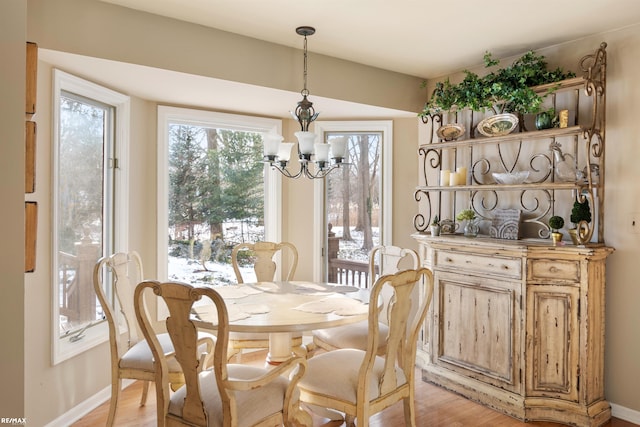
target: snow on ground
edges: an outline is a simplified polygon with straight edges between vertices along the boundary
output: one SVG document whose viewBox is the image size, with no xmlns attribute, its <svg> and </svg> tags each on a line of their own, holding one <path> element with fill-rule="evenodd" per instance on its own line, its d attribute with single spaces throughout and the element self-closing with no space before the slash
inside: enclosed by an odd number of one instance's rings
<svg viewBox="0 0 640 427">
<path fill-rule="evenodd" d="M 205 262 L 206 270 L 198 259 L 189 259 L 182 257 L 177 257 L 169 255 L 168 276 L 170 280 L 175 280 L 193 284 L 216 285 L 233 284 L 237 283 L 234 271 L 232 265 L 220 262 L 209 261 Z M 340 241 L 340 245 L 339 258 L 365 262 L 369 261 L 367 251 L 361 250 L 363 240 L 362 233 L 351 230 L 353 241 Z M 240 269 L 245 282 L 252 282 L 256 280 L 252 266 L 242 267 L 241 265 Z M 379 232 L 378 228 L 374 228 L 373 233 L 374 245 L 379 244 Z M 342 236 L 342 227 L 333 227 L 332 231 L 335 232 L 337 237 Z"/>
</svg>

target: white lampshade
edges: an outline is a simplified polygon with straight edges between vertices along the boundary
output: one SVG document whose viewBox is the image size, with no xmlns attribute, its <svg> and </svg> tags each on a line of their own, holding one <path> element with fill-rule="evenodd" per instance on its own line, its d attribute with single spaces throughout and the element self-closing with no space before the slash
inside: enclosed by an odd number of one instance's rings
<svg viewBox="0 0 640 427">
<path fill-rule="evenodd" d="M 281 135 L 275 134 L 266 134 L 263 138 L 263 150 L 265 156 L 274 156 L 278 154 L 279 147 L 283 138 Z"/>
<path fill-rule="evenodd" d="M 314 145 L 315 161 L 321 161 L 328 162 L 329 158 L 329 145 L 324 143 L 317 143 Z"/>
<path fill-rule="evenodd" d="M 291 142 L 282 142 L 279 146 L 279 150 L 277 154 L 278 160 L 282 162 L 287 162 L 290 160 L 292 148 L 295 144 Z"/>
<path fill-rule="evenodd" d="M 347 141 L 347 137 L 345 136 L 340 137 L 332 138 L 329 142 L 331 149 L 331 158 L 346 158 Z"/>
<path fill-rule="evenodd" d="M 311 155 L 314 150 L 314 142 L 316 138 L 316 134 L 312 132 L 306 131 L 299 131 L 294 133 L 298 140 L 301 154 Z"/>
</svg>

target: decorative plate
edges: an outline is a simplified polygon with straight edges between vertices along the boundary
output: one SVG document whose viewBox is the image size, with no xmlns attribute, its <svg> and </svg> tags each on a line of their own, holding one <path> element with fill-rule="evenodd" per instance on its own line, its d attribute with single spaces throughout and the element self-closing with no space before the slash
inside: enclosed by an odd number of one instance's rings
<svg viewBox="0 0 640 427">
<path fill-rule="evenodd" d="M 518 124 L 518 116 L 508 113 L 492 116 L 481 121 L 477 126 L 477 130 L 483 135 L 489 137 L 506 135 L 512 132 Z"/>
<path fill-rule="evenodd" d="M 450 123 L 452 124 L 447 124 L 440 127 L 436 132 L 438 137 L 445 141 L 451 141 L 456 139 L 460 137 L 465 134 L 465 129 L 462 125 L 455 123 Z"/>
</svg>

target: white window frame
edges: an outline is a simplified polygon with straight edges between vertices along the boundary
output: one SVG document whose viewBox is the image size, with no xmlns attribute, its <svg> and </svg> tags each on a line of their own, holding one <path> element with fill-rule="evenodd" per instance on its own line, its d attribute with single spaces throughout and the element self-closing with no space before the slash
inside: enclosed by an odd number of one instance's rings
<svg viewBox="0 0 640 427">
<path fill-rule="evenodd" d="M 179 123 L 187 125 L 217 128 L 232 129 L 240 131 L 281 134 L 282 120 L 184 108 L 164 106 L 158 106 L 158 174 L 157 178 L 158 222 L 157 239 L 158 245 L 157 264 L 158 268 L 157 275 L 160 280 L 166 280 L 168 276 L 168 256 L 167 237 L 169 184 L 168 175 L 168 146 L 169 124 L 174 123 Z M 265 173 L 265 183 L 264 187 L 265 195 L 264 213 L 265 217 L 265 239 L 271 241 L 280 241 L 282 233 L 281 226 L 282 211 L 281 194 L 282 178 L 274 173 Z M 265 172 L 270 169 L 265 165 Z"/>
<path fill-rule="evenodd" d="M 393 120 L 379 120 L 377 121 L 315 121 L 314 132 L 318 135 L 317 140 L 321 141 L 325 140 L 325 133 L 332 132 L 378 132 L 382 133 L 381 188 L 381 224 L 380 245 L 392 245 L 392 224 L 393 198 L 392 189 L 393 167 Z M 314 205 L 322 208 L 314 210 L 314 221 L 313 234 L 314 250 L 313 277 L 315 281 L 323 281 L 325 260 L 322 255 L 325 242 L 325 231 L 324 180 L 314 180 Z"/>
<path fill-rule="evenodd" d="M 113 221 L 114 225 L 114 251 L 126 251 L 128 247 L 128 208 L 127 197 L 128 191 L 123 191 L 129 187 L 129 155 L 130 113 L 130 97 L 72 75 L 57 69 L 53 69 L 53 108 L 52 133 L 54 144 L 52 155 L 53 206 L 52 221 L 52 252 L 55 261 L 58 249 L 57 228 L 58 221 L 57 212 L 57 195 L 58 177 L 56 172 L 58 167 L 59 123 L 60 93 L 65 91 L 80 95 L 114 107 L 115 111 L 115 128 L 114 132 L 115 148 L 115 156 L 119 160 L 114 179 Z M 58 269 L 57 262 L 52 262 L 52 291 L 52 363 L 55 365 L 102 343 L 109 340 L 107 321 L 102 322 L 84 331 L 84 339 L 71 343 L 66 339 L 59 339 L 59 296 Z"/>
</svg>

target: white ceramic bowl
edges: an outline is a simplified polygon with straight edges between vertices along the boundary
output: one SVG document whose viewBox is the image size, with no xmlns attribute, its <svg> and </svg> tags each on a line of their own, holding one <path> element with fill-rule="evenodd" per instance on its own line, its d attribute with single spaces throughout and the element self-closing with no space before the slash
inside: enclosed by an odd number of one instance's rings
<svg viewBox="0 0 640 427">
<path fill-rule="evenodd" d="M 527 179 L 529 175 L 529 171 L 520 171 L 522 172 L 504 173 L 492 173 L 494 180 L 499 184 L 521 184 Z"/>
</svg>

